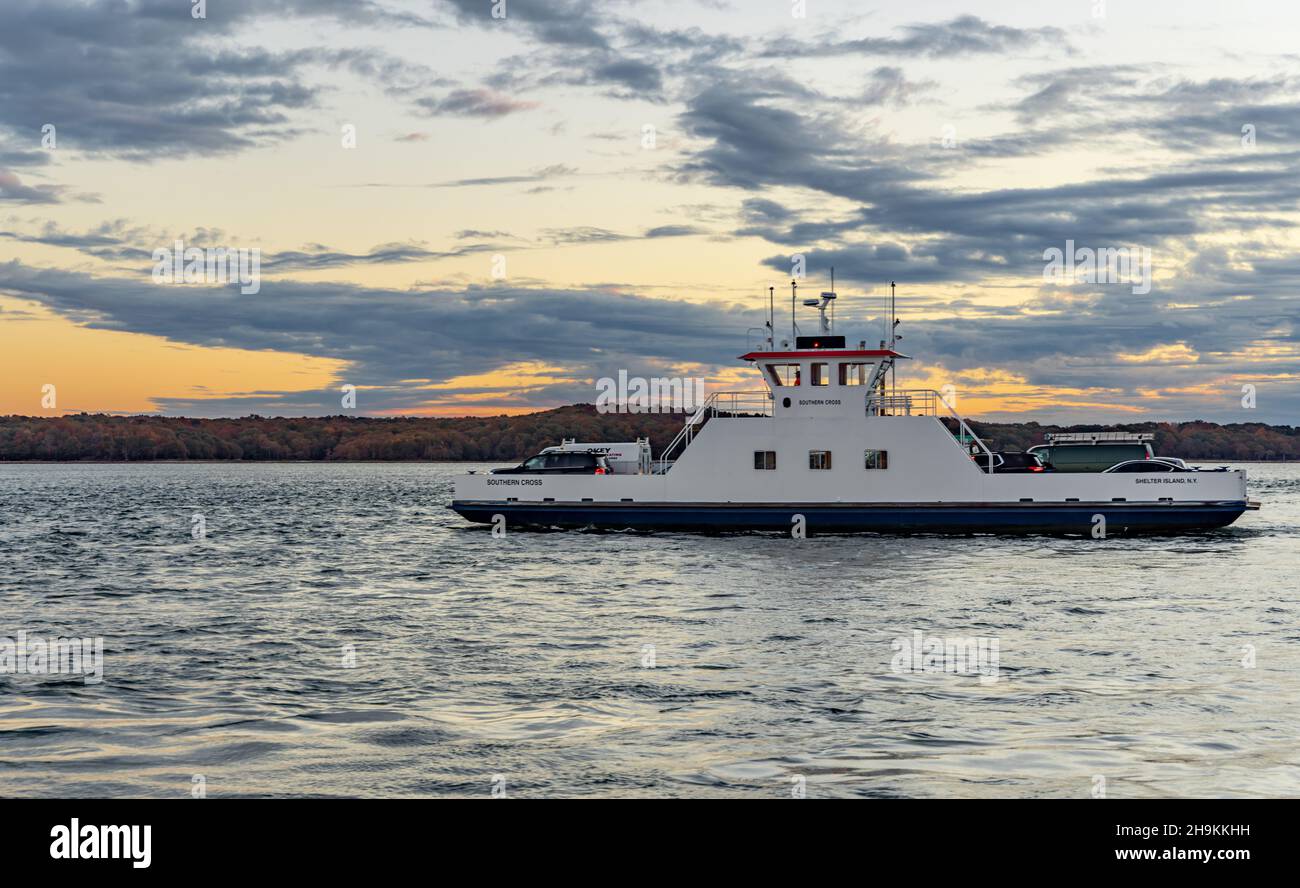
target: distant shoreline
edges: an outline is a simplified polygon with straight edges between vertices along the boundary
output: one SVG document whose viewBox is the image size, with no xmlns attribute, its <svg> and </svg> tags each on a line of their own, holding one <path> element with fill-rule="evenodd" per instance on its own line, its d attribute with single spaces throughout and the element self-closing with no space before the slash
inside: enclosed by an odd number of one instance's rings
<svg viewBox="0 0 1300 888">
<path fill-rule="evenodd" d="M 629 442 L 648 438 L 656 456 L 678 436 L 684 420 L 681 413 L 605 413 L 588 403 L 527 414 L 456 418 L 334 416 L 290 418 L 247 417 L 227 419 L 76 414 L 45 418 L 0 415 L 0 463 L 32 463 L 269 462 L 292 463 L 341 462 L 406 463 L 442 462 L 514 464 L 568 438 L 583 442 Z M 1032 422 L 994 423 L 970 419 L 969 426 L 991 449 L 1015 451 L 1043 443 L 1048 433 L 1112 431 L 1150 434 L 1156 453 L 1197 462 L 1243 462 L 1280 463 L 1300 461 L 1300 427 L 1251 422 L 1220 424 L 1203 421 L 1057 425 Z"/>
<path fill-rule="evenodd" d="M 508 464 L 513 460 L 471 459 L 456 460 L 450 459 L 422 460 L 418 459 L 298 459 L 149 459 L 127 460 L 85 459 L 50 460 L 10 460 L 0 459 L 0 466 L 11 465 L 149 465 L 157 464 L 250 465 L 267 464 L 296 465 L 332 464 L 336 465 L 369 464 L 381 465 L 498 463 L 503 465 Z"/>
</svg>

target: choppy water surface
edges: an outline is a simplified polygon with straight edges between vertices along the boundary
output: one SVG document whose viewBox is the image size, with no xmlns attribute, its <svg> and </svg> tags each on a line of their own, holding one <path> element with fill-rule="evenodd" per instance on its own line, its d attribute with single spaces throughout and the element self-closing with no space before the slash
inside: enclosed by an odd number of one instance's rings
<svg viewBox="0 0 1300 888">
<path fill-rule="evenodd" d="M 1227 530 L 1191 537 L 1128 540 L 729 536 L 513 531 L 500 540 L 443 508 L 461 464 L 0 465 L 0 634 L 104 636 L 104 682 L 90 685 L 66 676 L 0 675 L 0 794 L 188 797 L 199 774 L 209 795 L 488 796 L 496 779 L 507 796 L 789 796 L 802 775 L 808 796 L 1089 796 L 1100 774 L 1110 797 L 1299 795 L 1300 791 L 1300 466 L 1250 466 L 1252 495 L 1266 504 Z M 891 672 L 892 640 L 915 631 L 994 638 L 999 642 L 999 678 Z M 206 517 L 206 539 L 190 535 L 196 512 Z M 1241 665 L 1249 644 L 1256 668 Z"/>
</svg>

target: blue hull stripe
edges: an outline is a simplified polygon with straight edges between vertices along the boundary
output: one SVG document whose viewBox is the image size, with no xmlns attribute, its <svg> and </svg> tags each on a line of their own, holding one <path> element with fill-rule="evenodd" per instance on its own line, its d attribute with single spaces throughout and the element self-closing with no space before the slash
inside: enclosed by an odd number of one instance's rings
<svg viewBox="0 0 1300 888">
<path fill-rule="evenodd" d="M 1205 530 L 1229 525 L 1246 510 L 1246 501 L 1159 503 L 862 503 L 851 504 L 693 503 L 535 503 L 456 500 L 449 507 L 473 522 L 490 523 L 495 515 L 504 515 L 507 526 L 597 527 L 611 529 L 666 529 L 704 531 L 731 530 L 791 530 L 793 515 L 803 514 L 808 532 L 949 533 L 1015 533 L 1092 534 L 1095 514 L 1105 515 L 1107 535 Z"/>
</svg>

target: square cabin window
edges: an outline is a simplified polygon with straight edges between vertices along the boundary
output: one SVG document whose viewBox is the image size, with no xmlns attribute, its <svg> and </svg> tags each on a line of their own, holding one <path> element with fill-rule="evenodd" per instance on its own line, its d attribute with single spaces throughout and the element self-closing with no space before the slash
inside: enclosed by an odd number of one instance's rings
<svg viewBox="0 0 1300 888">
<path fill-rule="evenodd" d="M 767 367 L 775 386 L 781 387 L 788 386 L 798 386 L 800 382 L 800 364 L 769 364 Z"/>
<path fill-rule="evenodd" d="M 868 381 L 871 363 L 845 362 L 839 364 L 839 384 L 843 386 L 865 386 Z"/>
<path fill-rule="evenodd" d="M 830 451 L 820 450 L 814 450 L 809 452 L 809 466 L 810 470 L 830 470 L 832 466 L 832 455 Z"/>
<path fill-rule="evenodd" d="M 811 385 L 816 386 L 827 386 L 829 383 L 829 363 L 811 363 Z"/>
<path fill-rule="evenodd" d="M 773 451 L 754 451 L 754 470 L 776 470 L 776 453 Z"/>
<path fill-rule="evenodd" d="M 888 468 L 887 459 L 887 451 L 881 450 L 870 450 L 865 450 L 865 469 L 870 470 L 884 470 Z"/>
</svg>

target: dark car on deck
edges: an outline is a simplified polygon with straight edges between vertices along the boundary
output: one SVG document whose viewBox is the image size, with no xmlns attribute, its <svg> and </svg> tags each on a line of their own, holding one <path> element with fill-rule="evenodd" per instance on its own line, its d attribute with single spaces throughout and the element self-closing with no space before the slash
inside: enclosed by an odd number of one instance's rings
<svg viewBox="0 0 1300 888">
<path fill-rule="evenodd" d="M 1142 473 L 1146 474 L 1153 473 L 1182 472 L 1195 471 L 1190 468 L 1180 459 L 1156 457 L 1147 459 L 1129 460 L 1117 464 L 1105 470 L 1106 473 Z"/>
<path fill-rule="evenodd" d="M 528 459 L 518 466 L 491 470 L 491 474 L 608 474 L 608 467 L 603 456 L 586 452 L 554 452 L 541 454 Z"/>
<path fill-rule="evenodd" d="M 1040 457 L 1034 453 L 1015 451 L 995 451 L 992 455 L 993 473 L 1039 473 L 1047 471 L 1051 471 L 1051 467 L 1044 464 Z M 986 474 L 989 470 L 989 458 L 987 454 L 980 453 L 971 457 Z"/>
</svg>

